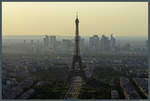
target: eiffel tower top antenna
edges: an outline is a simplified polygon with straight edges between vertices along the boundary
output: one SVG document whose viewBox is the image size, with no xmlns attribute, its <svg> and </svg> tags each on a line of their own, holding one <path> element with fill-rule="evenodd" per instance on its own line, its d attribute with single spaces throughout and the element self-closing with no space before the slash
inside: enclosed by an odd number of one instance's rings
<svg viewBox="0 0 150 101">
<path fill-rule="evenodd" d="M 76 18 L 78 18 L 78 12 L 76 12 Z"/>
</svg>

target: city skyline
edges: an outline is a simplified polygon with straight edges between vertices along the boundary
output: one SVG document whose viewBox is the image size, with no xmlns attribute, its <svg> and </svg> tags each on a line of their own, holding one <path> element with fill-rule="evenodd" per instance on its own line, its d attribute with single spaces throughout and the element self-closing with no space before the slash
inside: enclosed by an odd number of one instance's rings
<svg viewBox="0 0 150 101">
<path fill-rule="evenodd" d="M 77 10 L 79 14 L 80 26 L 80 32 L 79 32 L 81 36 L 91 36 L 98 33 L 99 33 L 100 37 L 102 34 L 109 35 L 113 33 L 117 36 L 130 36 L 132 37 L 136 35 L 136 37 L 147 37 L 148 35 L 148 3 L 144 2 L 133 2 L 135 3 L 129 2 L 118 2 L 114 3 L 108 2 L 110 3 L 98 2 L 83 2 L 73 2 L 75 3 L 69 2 L 63 2 L 55 3 L 57 2 L 41 3 L 17 3 L 13 2 L 5 3 L 7 2 L 3 3 L 3 35 L 9 36 L 14 35 L 47 35 L 45 34 L 60 36 L 73 36 L 75 32 L 74 29 L 73 19 L 76 17 L 76 14 Z M 119 19 L 124 19 L 122 20 L 116 21 Z M 20 6 L 20 9 L 16 8 Z M 90 7 L 93 7 L 89 9 L 86 9 Z M 13 16 L 12 14 L 13 11 Z"/>
<path fill-rule="evenodd" d="M 76 16 L 74 24 L 74 39 L 68 39 L 57 40 L 56 35 L 46 35 L 38 40 L 30 37 L 30 40 L 22 39 L 12 39 L 4 40 L 2 47 L 3 51 L 2 70 L 3 70 L 2 83 L 2 98 L 5 99 L 148 99 L 148 63 L 147 59 L 148 49 L 148 39 L 133 46 L 133 40 L 124 42 L 124 40 L 116 41 L 118 40 L 113 34 L 109 37 L 105 34 L 100 37 L 97 35 L 90 36 L 88 42 L 80 34 L 80 19 Z M 137 42 L 140 41 L 136 38 Z"/>
</svg>

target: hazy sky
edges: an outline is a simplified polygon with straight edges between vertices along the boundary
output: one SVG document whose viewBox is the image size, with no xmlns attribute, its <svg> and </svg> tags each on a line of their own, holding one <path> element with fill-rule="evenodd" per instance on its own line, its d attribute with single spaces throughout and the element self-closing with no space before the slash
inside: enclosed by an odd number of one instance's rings
<svg viewBox="0 0 150 101">
<path fill-rule="evenodd" d="M 79 32 L 81 36 L 90 36 L 96 34 L 100 36 L 103 34 L 108 35 L 112 33 L 117 36 L 143 36 L 147 37 L 148 35 L 148 3 L 146 2 L 6 2 L 8 3 L 4 2 L 2 4 L 2 31 L 3 35 L 46 35 L 44 34 L 51 35 L 61 35 L 70 36 L 74 35 L 75 31 L 75 24 L 76 12 L 78 12 L 80 24 L 79 22 Z"/>
</svg>

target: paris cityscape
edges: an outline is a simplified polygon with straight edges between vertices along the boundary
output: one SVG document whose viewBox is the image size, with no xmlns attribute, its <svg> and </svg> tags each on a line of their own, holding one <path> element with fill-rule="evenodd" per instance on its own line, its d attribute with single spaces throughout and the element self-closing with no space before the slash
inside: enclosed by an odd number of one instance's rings
<svg viewBox="0 0 150 101">
<path fill-rule="evenodd" d="M 2 51 L 3 55 L 2 62 L 2 98 L 5 99 L 148 99 L 148 38 L 144 36 L 145 37 L 137 36 L 131 37 L 130 34 L 126 36 L 119 36 L 117 32 L 110 32 L 109 34 L 101 31 L 92 34 L 88 33 L 87 36 L 83 36 L 81 31 L 84 29 L 82 24 L 84 19 L 80 19 L 80 13 L 76 12 L 73 17 L 72 25 L 74 25 L 72 34 L 68 36 L 64 34 L 60 36 L 54 33 L 53 34 L 44 32 L 40 35 L 39 34 L 29 35 L 13 35 L 3 36 L 2 41 Z"/>
<path fill-rule="evenodd" d="M 9 43 L 3 46 L 4 50 L 3 59 L 3 97 L 9 99 L 25 99 L 29 98 L 38 99 L 42 98 L 53 99 L 73 98 L 88 99 L 146 99 L 148 96 L 148 74 L 147 51 L 147 39 L 142 47 L 132 47 L 130 43 L 127 43 L 123 45 L 117 45 L 117 39 L 111 34 L 110 38 L 104 35 L 100 36 L 96 35 L 89 37 L 88 42 L 84 38 L 80 37 L 80 52 L 82 59 L 82 64 L 85 75 L 88 80 L 85 81 L 78 75 L 70 82 L 67 81 L 71 79 L 70 72 L 72 68 L 72 57 L 75 49 L 74 45 L 75 43 L 73 39 L 63 39 L 58 41 L 56 36 L 50 36 L 46 35 L 42 38 L 37 40 L 38 39 L 29 40 L 31 39 L 24 40 L 20 40 L 14 44 L 15 43 Z"/>
</svg>

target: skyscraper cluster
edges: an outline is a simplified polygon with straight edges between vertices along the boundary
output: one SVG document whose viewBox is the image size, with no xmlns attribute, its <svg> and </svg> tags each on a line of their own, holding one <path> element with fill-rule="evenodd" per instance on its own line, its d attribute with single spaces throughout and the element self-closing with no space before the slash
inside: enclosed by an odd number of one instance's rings
<svg viewBox="0 0 150 101">
<path fill-rule="evenodd" d="M 56 45 L 56 36 L 47 36 L 47 34 L 43 40 L 44 40 L 44 47 L 47 48 L 51 49 L 55 49 Z"/>
<path fill-rule="evenodd" d="M 109 40 L 109 37 L 108 37 L 104 35 L 103 34 L 101 38 L 97 35 L 95 35 L 89 38 L 89 49 L 92 51 L 114 51 L 116 46 L 116 40 L 112 34 L 111 35 Z"/>
</svg>

